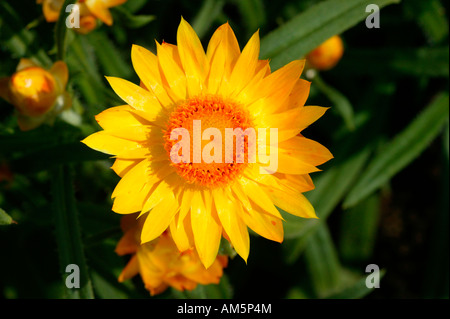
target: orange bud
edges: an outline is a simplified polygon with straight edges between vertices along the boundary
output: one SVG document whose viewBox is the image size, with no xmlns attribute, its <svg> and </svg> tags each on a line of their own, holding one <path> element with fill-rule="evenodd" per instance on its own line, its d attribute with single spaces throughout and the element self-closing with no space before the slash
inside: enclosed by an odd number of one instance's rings
<svg viewBox="0 0 450 319">
<path fill-rule="evenodd" d="M 47 71 L 39 67 L 28 67 L 16 73 L 11 77 L 9 85 L 10 89 L 10 99 L 12 104 L 15 105 L 21 114 L 29 116 L 39 116 L 47 112 L 52 107 L 56 100 L 58 93 L 54 77 Z"/>
<path fill-rule="evenodd" d="M 95 16 L 91 15 L 86 15 L 88 16 L 81 16 L 80 19 L 80 28 L 73 29 L 78 33 L 82 34 L 86 34 L 90 32 L 96 28 L 97 24 L 97 20 Z"/>
<path fill-rule="evenodd" d="M 56 115 L 65 109 L 69 108 L 71 104 L 70 98 L 65 89 L 68 79 L 68 69 L 66 64 L 62 61 L 58 61 L 54 63 L 50 70 L 46 70 L 41 67 L 36 65 L 33 61 L 24 58 L 20 60 L 16 73 L 10 77 L 0 78 L 0 96 L 13 105 L 18 113 L 17 116 L 20 129 L 25 130 L 29 130 L 34 128 L 47 121 L 51 121 Z"/>
<path fill-rule="evenodd" d="M 318 47 L 309 53 L 306 57 L 309 66 L 318 70 L 328 70 L 334 67 L 338 63 L 342 56 L 344 51 L 343 41 L 337 34 L 324 42 Z"/>
</svg>

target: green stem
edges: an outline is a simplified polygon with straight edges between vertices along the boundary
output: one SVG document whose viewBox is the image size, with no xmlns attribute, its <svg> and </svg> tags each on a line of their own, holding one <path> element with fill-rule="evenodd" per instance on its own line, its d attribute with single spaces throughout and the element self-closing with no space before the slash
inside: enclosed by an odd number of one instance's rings
<svg viewBox="0 0 450 319">
<path fill-rule="evenodd" d="M 75 264 L 79 267 L 80 283 L 80 288 L 70 288 L 65 285 L 65 289 L 66 297 L 72 299 L 90 299 L 94 298 L 91 281 L 90 281 L 81 238 L 81 232 L 73 191 L 71 173 L 68 166 L 59 165 L 51 171 L 52 179 L 51 179 L 53 198 L 53 211 L 55 226 L 55 232 L 59 255 L 61 272 L 64 274 L 63 279 L 65 284 L 66 271 L 66 267 L 71 264 Z"/>
<path fill-rule="evenodd" d="M 323 79 L 317 73 L 312 81 L 314 86 L 315 85 L 323 94 L 327 96 L 330 101 L 334 104 L 335 109 L 340 115 L 344 121 L 346 126 L 349 131 L 355 131 L 354 114 L 353 108 L 350 102 L 344 95 L 334 88 L 325 83 Z"/>
<path fill-rule="evenodd" d="M 60 60 L 64 60 L 65 54 L 65 40 L 67 28 L 66 25 L 66 19 L 69 13 L 67 12 L 66 11 L 67 6 L 75 3 L 77 1 L 75 0 L 65 0 L 65 1 L 60 11 L 59 17 L 56 24 L 55 29 L 55 41 L 57 49 L 57 59 Z"/>
</svg>

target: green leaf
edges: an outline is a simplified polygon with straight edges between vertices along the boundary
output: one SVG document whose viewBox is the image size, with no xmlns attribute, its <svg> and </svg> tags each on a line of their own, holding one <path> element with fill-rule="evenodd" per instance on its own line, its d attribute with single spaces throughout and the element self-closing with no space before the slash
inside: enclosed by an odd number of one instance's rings
<svg viewBox="0 0 450 319">
<path fill-rule="evenodd" d="M 316 5 L 301 13 L 283 25 L 271 32 L 262 39 L 260 56 L 263 58 L 271 58 L 271 66 L 274 70 L 291 61 L 301 58 L 333 35 L 340 34 L 352 27 L 367 17 L 366 6 L 370 4 L 376 4 L 381 8 L 389 4 L 398 3 L 399 0 L 327 0 Z"/>
<path fill-rule="evenodd" d="M 416 20 L 431 43 L 438 43 L 443 40 L 448 36 L 448 30 L 449 26 L 446 18 L 445 9 L 439 0 L 430 0 L 426 1 L 420 0 L 412 0 L 405 2 L 405 11 L 410 15 L 412 19 Z"/>
<path fill-rule="evenodd" d="M 340 273 L 341 271 L 341 267 L 337 256 L 337 252 L 334 246 L 333 241 L 329 232 L 327 225 L 322 223 L 317 229 L 314 235 L 310 236 L 305 251 L 305 261 L 312 281 L 313 287 L 318 297 L 322 297 L 337 289 L 341 283 Z"/>
<path fill-rule="evenodd" d="M 225 3 L 225 0 L 205 0 L 199 11 L 196 16 L 192 22 L 192 26 L 195 31 L 200 39 L 204 36 L 211 26 L 214 21 L 222 11 L 223 7 Z"/>
<path fill-rule="evenodd" d="M 286 239 L 294 239 L 285 241 L 283 248 L 286 254 L 286 262 L 291 263 L 295 262 L 304 250 L 311 234 L 317 230 L 321 223 L 324 223 L 329 215 L 344 197 L 356 178 L 360 173 L 373 148 L 369 145 L 364 148 L 348 156 L 344 162 L 337 164 L 323 173 L 315 182 L 316 187 L 315 190 L 305 194 L 314 206 L 320 220 L 304 219 L 285 213 L 283 215 L 287 222 L 284 225 Z"/>
<path fill-rule="evenodd" d="M 249 36 L 258 30 L 265 23 L 266 17 L 266 11 L 264 7 L 264 4 L 262 0 L 234 0 L 237 6 L 240 13 L 242 23 L 246 26 L 248 36 Z"/>
<path fill-rule="evenodd" d="M 51 182 L 53 197 L 53 214 L 55 226 L 55 233 L 59 256 L 60 266 L 60 270 L 63 275 L 62 278 L 65 291 L 66 297 L 72 299 L 90 299 L 94 298 L 93 290 L 85 258 L 83 244 L 81 238 L 81 231 L 78 218 L 78 213 L 76 208 L 71 173 L 67 166 L 58 166 L 52 170 L 51 175 L 52 177 Z M 80 271 L 80 288 L 68 288 L 65 284 L 65 273 L 66 267 L 70 264 L 74 264 L 78 266 Z"/>
<path fill-rule="evenodd" d="M 370 162 L 367 169 L 354 186 L 346 198 L 344 202 L 343 206 L 347 208 L 353 206 L 366 197 L 378 189 L 392 178 L 396 174 L 409 164 L 424 151 L 437 135 L 441 133 L 443 127 L 447 121 L 449 114 L 449 97 L 447 91 L 437 96 L 428 107 L 399 134 Z"/>
<path fill-rule="evenodd" d="M 340 225 L 339 247 L 340 255 L 345 262 L 363 262 L 367 260 L 372 256 L 373 250 L 375 244 L 377 228 L 378 228 L 379 208 L 380 210 L 379 196 L 375 195 L 372 195 L 354 207 L 348 210 L 343 212 Z"/>
<path fill-rule="evenodd" d="M 4 210 L 0 208 L 0 225 L 9 225 L 11 224 L 16 223 Z"/>
<path fill-rule="evenodd" d="M 103 72 L 109 76 L 121 77 L 122 78 L 127 78 L 131 77 L 132 73 L 131 61 L 129 57 L 122 57 L 119 51 L 114 44 L 106 35 L 105 33 L 96 32 L 92 32 L 86 36 L 93 48 L 95 48 L 96 44 L 101 43 L 103 48 L 100 50 L 94 50 L 99 62 Z"/>
<path fill-rule="evenodd" d="M 134 15 L 129 11 L 125 8 L 120 6 L 114 8 L 114 13 L 116 13 L 118 17 L 114 20 L 120 20 L 120 22 L 130 29 L 135 29 L 140 28 L 155 20 L 157 16 L 151 15 Z"/>
<path fill-rule="evenodd" d="M 359 299 L 364 297 L 372 292 L 375 288 L 368 288 L 366 284 L 366 277 L 362 277 L 362 278 L 349 287 L 344 288 L 344 289 L 326 297 L 328 299 Z M 383 278 L 386 272 L 383 268 L 380 271 L 380 281 L 382 277 Z"/>
<path fill-rule="evenodd" d="M 15 58 L 20 58 L 24 57 L 31 58 L 37 61 L 45 67 L 51 66 L 52 61 L 45 52 L 45 51 L 40 44 L 36 32 L 26 29 L 25 25 L 20 17 L 6 1 L 0 1 L 0 41 L 4 47 L 10 51 Z"/>
</svg>

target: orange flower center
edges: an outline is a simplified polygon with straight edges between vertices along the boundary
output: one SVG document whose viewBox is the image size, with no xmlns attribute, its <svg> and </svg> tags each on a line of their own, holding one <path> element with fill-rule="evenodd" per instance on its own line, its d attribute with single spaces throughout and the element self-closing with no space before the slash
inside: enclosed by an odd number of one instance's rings
<svg viewBox="0 0 450 319">
<path fill-rule="evenodd" d="M 209 187 L 225 186 L 237 178 L 249 163 L 248 158 L 249 141 L 248 136 L 243 135 L 243 145 L 239 143 L 240 135 L 231 135 L 230 133 L 253 128 L 253 124 L 249 115 L 240 104 L 230 100 L 226 100 L 217 95 L 207 95 L 189 99 L 177 106 L 170 116 L 164 136 L 165 148 L 172 160 L 172 164 L 176 169 L 177 173 L 189 183 Z M 179 136 L 173 133 L 175 129 L 184 129 L 188 134 L 189 141 L 183 141 L 181 148 L 174 148 L 188 135 Z M 175 162 L 171 156 L 174 149 L 177 155 L 188 154 L 183 161 Z M 232 139 L 227 139 L 226 136 L 232 136 Z M 211 129 L 215 133 L 210 135 Z"/>
</svg>

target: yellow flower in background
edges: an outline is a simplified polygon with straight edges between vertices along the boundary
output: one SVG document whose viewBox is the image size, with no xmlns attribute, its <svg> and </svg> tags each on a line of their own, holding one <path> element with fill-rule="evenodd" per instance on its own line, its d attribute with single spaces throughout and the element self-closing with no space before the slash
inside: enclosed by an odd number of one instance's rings
<svg viewBox="0 0 450 319">
<path fill-rule="evenodd" d="M 133 255 L 119 277 L 119 283 L 131 278 L 139 273 L 145 285 L 145 288 L 150 291 L 151 295 L 159 294 L 170 286 L 180 291 L 196 289 L 197 284 L 218 284 L 223 274 L 223 268 L 227 266 L 228 260 L 226 256 L 219 255 L 208 269 L 203 266 L 195 250 L 189 250 L 184 252 L 180 252 L 168 232 L 163 233 L 160 237 L 151 242 L 140 245 L 140 233 L 142 225 L 141 220 L 136 221 L 136 216 L 128 215 L 121 218 L 121 225 L 122 229 L 125 233 L 119 242 L 116 248 L 116 252 L 119 256 L 131 254 Z"/>
<path fill-rule="evenodd" d="M 327 40 L 318 47 L 309 53 L 306 57 L 307 62 L 309 66 L 315 69 L 320 70 L 328 70 L 334 67 L 339 62 L 343 55 L 344 49 L 343 41 L 340 36 L 336 35 Z"/>
<path fill-rule="evenodd" d="M 157 44 L 157 55 L 135 44 L 131 53 L 132 63 L 141 81 L 140 86 L 119 78 L 107 77 L 112 89 L 128 104 L 110 108 L 95 116 L 102 130 L 81 141 L 93 149 L 115 156 L 112 168 L 121 178 L 112 195 L 114 199 L 113 211 L 122 214 L 140 213 L 141 219 L 145 219 L 140 239 L 142 243 L 150 242 L 169 229 L 174 242 L 181 252 L 195 248 L 204 266 L 209 268 L 216 259 L 222 236 L 228 239 L 238 254 L 246 261 L 249 254 L 249 227 L 263 237 L 279 242 L 283 241 L 283 219 L 276 206 L 291 214 L 306 218 L 317 218 L 313 207 L 302 193 L 314 189 L 309 173 L 320 170 L 316 167 L 333 157 L 323 145 L 298 134 L 323 115 L 327 108 L 316 106 L 303 106 L 309 94 L 310 82 L 300 79 L 305 61 L 294 61 L 274 72 L 270 71 L 269 62 L 258 58 L 260 41 L 258 31 L 253 35 L 241 52 L 236 38 L 228 23 L 219 27 L 213 35 L 205 52 L 199 39 L 190 25 L 182 19 L 177 32 L 177 46 L 167 43 Z M 255 164 L 249 160 L 253 146 L 246 142 L 243 154 L 236 151 L 237 147 L 228 148 L 221 152 L 214 150 L 214 162 L 204 158 L 212 153 L 205 151 L 212 142 L 207 136 L 199 144 L 192 141 L 199 135 L 197 123 L 201 123 L 202 130 L 210 129 L 223 136 L 227 129 L 258 130 L 277 128 L 277 145 L 272 145 L 272 132 L 265 140 L 258 137 L 258 146 L 274 146 L 277 163 L 276 173 L 268 169 L 267 156 L 259 156 Z M 172 135 L 181 128 L 193 138 L 184 147 L 192 150 L 189 160 L 173 161 L 172 150 L 178 146 Z M 232 161 L 223 160 L 227 152 Z M 192 157 L 202 155 L 197 161 Z"/>
<path fill-rule="evenodd" d="M 128 0 L 79 0 L 75 3 L 78 5 L 80 13 L 80 27 L 74 29 L 77 33 L 85 34 L 95 29 L 97 22 L 96 23 L 97 18 L 110 27 L 113 23 L 113 17 L 108 9 L 125 3 Z M 55 22 L 57 21 L 64 2 L 64 0 L 37 0 L 37 3 L 43 5 L 43 13 L 47 22 Z"/>
<path fill-rule="evenodd" d="M 13 105 L 18 112 L 18 123 L 21 130 L 29 130 L 34 128 L 46 121 L 51 121 L 57 114 L 71 106 L 71 101 L 65 89 L 68 81 L 68 70 L 66 64 L 62 61 L 56 61 L 48 71 L 37 65 L 33 61 L 23 58 L 19 63 L 15 73 L 10 77 L 0 78 L 0 96 Z"/>
</svg>

